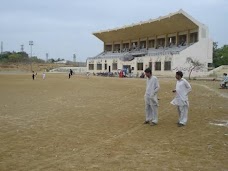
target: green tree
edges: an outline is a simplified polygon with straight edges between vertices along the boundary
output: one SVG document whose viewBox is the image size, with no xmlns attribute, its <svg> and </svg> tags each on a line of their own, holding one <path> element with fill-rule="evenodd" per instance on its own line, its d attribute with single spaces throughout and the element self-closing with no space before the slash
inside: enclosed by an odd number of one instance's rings
<svg viewBox="0 0 228 171">
<path fill-rule="evenodd" d="M 45 61 L 36 57 L 37 56 L 34 56 L 30 58 L 31 63 L 32 62 L 39 63 L 45 63 Z"/>
<path fill-rule="evenodd" d="M 0 62 L 4 62 L 8 63 L 7 62 L 14 63 L 25 62 L 23 63 L 31 62 L 40 63 L 44 63 L 45 61 L 36 57 L 29 58 L 28 54 L 25 52 L 6 52 L 2 54 L 0 54 Z"/>
<path fill-rule="evenodd" d="M 9 62 L 17 62 L 17 63 L 21 61 L 22 57 L 20 54 L 14 53 L 12 55 L 11 53 L 8 57 Z"/>
<path fill-rule="evenodd" d="M 225 45 L 220 48 L 218 48 L 218 46 L 217 42 L 214 42 L 213 45 L 213 61 L 214 67 L 218 67 L 222 65 L 228 65 L 228 45 Z"/>
<path fill-rule="evenodd" d="M 8 62 L 8 58 L 11 53 L 9 52 L 1 54 L 0 55 L 0 62 Z"/>
</svg>

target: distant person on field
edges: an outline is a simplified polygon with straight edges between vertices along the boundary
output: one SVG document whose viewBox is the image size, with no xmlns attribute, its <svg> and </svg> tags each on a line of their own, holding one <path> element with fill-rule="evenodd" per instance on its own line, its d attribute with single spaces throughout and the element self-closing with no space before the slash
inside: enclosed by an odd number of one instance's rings
<svg viewBox="0 0 228 171">
<path fill-rule="evenodd" d="M 70 70 L 70 74 L 72 77 L 73 73 L 73 70 L 71 68 Z"/>
<path fill-rule="evenodd" d="M 70 71 L 69 74 L 69 80 L 71 76 L 71 75 Z"/>
<path fill-rule="evenodd" d="M 177 78 L 176 87 L 174 91 L 173 89 L 174 94 L 175 92 L 176 94 L 175 98 L 171 101 L 171 105 L 172 104 L 177 106 L 178 113 L 179 115 L 178 126 L 181 127 L 186 125 L 188 118 L 188 110 L 189 106 L 188 95 L 191 90 L 192 90 L 190 85 L 188 81 L 185 79 L 181 77 L 183 77 L 183 73 L 181 71 L 177 71 L 179 72 L 176 72 L 176 80 Z"/>
<path fill-rule="evenodd" d="M 43 80 L 44 80 L 46 76 L 46 74 L 44 72 L 42 76 Z"/>
<path fill-rule="evenodd" d="M 146 88 L 145 97 L 144 95 L 145 101 L 145 112 L 146 118 L 144 124 L 149 124 L 149 122 L 151 126 L 157 125 L 158 121 L 158 101 L 157 94 L 160 87 L 159 84 L 157 77 L 153 76 L 152 77 L 152 72 L 150 68 L 148 68 L 145 70 L 145 74 L 147 78 Z"/>
<path fill-rule="evenodd" d="M 32 75 L 32 79 L 34 80 L 35 79 L 35 75 L 33 70 Z"/>
</svg>

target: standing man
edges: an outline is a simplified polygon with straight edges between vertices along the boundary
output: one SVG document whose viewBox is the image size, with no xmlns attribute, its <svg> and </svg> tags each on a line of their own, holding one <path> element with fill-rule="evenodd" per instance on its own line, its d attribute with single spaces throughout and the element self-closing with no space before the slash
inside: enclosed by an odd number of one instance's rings
<svg viewBox="0 0 228 171">
<path fill-rule="evenodd" d="M 157 94 L 160 87 L 159 84 L 157 77 L 153 76 L 150 68 L 148 68 L 145 70 L 145 74 L 147 78 L 147 82 L 145 96 L 144 95 L 145 101 L 145 111 L 146 119 L 144 123 L 145 124 L 149 124 L 149 122 L 151 126 L 157 125 L 158 121 L 158 101 Z"/>
<path fill-rule="evenodd" d="M 70 70 L 70 74 L 72 77 L 73 73 L 73 70 L 71 68 Z"/>
<path fill-rule="evenodd" d="M 191 90 L 191 87 L 189 83 L 186 79 L 182 78 L 183 77 L 183 73 L 181 71 L 177 71 L 179 72 L 176 72 L 176 80 L 177 78 L 176 89 L 172 91 L 177 94 L 176 95 L 175 97 L 171 102 L 171 104 L 176 105 L 178 110 L 179 118 L 178 123 L 178 127 L 181 127 L 186 125 L 188 117 L 188 109 L 189 107 L 188 94 Z"/>
<path fill-rule="evenodd" d="M 32 72 L 32 77 L 33 81 L 35 79 L 35 75 L 33 70 Z"/>
<path fill-rule="evenodd" d="M 43 79 L 44 80 L 46 76 L 45 72 L 44 71 L 42 77 Z"/>
</svg>

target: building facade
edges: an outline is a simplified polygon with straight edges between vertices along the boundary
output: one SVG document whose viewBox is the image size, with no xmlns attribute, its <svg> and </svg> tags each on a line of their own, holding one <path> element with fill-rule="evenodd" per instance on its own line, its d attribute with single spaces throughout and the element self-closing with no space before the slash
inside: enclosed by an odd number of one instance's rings
<svg viewBox="0 0 228 171">
<path fill-rule="evenodd" d="M 188 60 L 189 58 L 202 64 L 203 64 L 203 67 L 196 67 L 191 74 L 197 76 L 207 75 L 208 71 L 208 67 L 212 62 L 213 41 L 209 37 L 209 32 L 207 27 L 203 24 L 199 22 L 182 10 L 156 19 L 138 23 L 124 27 L 92 33 L 104 43 L 104 51 L 94 57 L 87 59 L 87 71 L 95 73 L 104 72 L 109 72 L 116 73 L 120 70 L 126 70 L 134 75 L 140 75 L 146 68 L 150 67 L 155 75 L 172 75 L 179 70 L 183 71 L 186 76 L 192 67 L 192 63 Z"/>
</svg>

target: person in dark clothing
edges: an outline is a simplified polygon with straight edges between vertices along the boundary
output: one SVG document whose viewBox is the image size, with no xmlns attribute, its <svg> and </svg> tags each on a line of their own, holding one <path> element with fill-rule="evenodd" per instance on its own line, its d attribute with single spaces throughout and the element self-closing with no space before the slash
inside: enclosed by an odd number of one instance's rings
<svg viewBox="0 0 228 171">
<path fill-rule="evenodd" d="M 70 69 L 70 70 L 70 74 L 72 77 L 73 73 L 72 69 Z"/>
<path fill-rule="evenodd" d="M 34 71 L 33 70 L 32 78 L 34 81 L 35 77 Z"/>
</svg>

